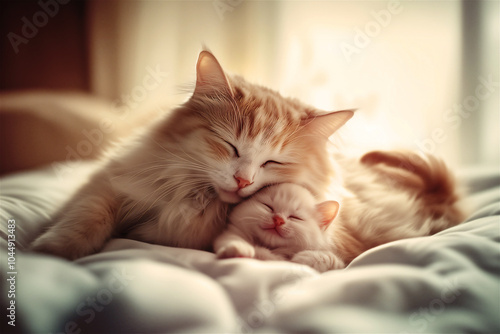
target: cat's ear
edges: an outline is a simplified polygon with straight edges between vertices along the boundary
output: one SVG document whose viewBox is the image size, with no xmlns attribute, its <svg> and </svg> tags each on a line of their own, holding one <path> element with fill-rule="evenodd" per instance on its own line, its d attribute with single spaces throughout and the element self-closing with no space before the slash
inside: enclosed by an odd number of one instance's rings
<svg viewBox="0 0 500 334">
<path fill-rule="evenodd" d="M 314 116 L 304 120 L 303 123 L 305 128 L 308 133 L 314 133 L 322 137 L 327 138 L 329 137 L 349 120 L 353 116 L 355 109 L 345 110 L 337 111 L 321 115 Z"/>
<path fill-rule="evenodd" d="M 315 206 L 317 210 L 320 215 L 320 227 L 323 231 L 326 230 L 336 217 L 338 213 L 340 205 L 337 201 L 325 201 Z"/>
<path fill-rule="evenodd" d="M 217 60 L 213 55 L 213 54 L 207 51 L 202 51 L 199 56 L 196 67 L 197 77 L 195 90 L 195 94 L 211 95 L 232 94 L 232 90 L 228 80 L 222 68 Z"/>
</svg>

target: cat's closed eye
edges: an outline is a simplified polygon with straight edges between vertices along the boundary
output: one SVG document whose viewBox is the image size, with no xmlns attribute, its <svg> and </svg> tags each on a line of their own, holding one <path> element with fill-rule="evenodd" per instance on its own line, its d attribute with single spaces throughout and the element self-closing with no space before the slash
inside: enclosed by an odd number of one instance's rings
<svg viewBox="0 0 500 334">
<path fill-rule="evenodd" d="M 229 142 L 225 140 L 224 141 L 232 148 L 235 155 L 235 156 L 239 158 L 240 156 L 238 149 L 232 144 Z"/>
<path fill-rule="evenodd" d="M 274 160 L 269 160 L 267 161 L 261 165 L 261 168 L 263 168 L 267 166 L 269 164 L 277 164 L 281 165 L 282 163 L 279 162 Z"/>
<path fill-rule="evenodd" d="M 261 203 L 266 207 L 272 212 L 274 212 L 274 208 L 271 206 L 265 203 Z"/>
<path fill-rule="evenodd" d="M 292 219 L 296 220 L 303 221 L 303 219 L 297 216 L 289 216 L 288 219 Z"/>
</svg>

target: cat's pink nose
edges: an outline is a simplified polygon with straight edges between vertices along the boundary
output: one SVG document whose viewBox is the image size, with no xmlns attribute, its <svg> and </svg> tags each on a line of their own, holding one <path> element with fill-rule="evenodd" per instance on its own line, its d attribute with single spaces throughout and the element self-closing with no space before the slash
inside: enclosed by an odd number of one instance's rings
<svg viewBox="0 0 500 334">
<path fill-rule="evenodd" d="M 251 182 L 243 178 L 234 176 L 236 177 L 234 177 L 238 184 L 238 188 L 241 189 L 246 187 L 252 184 L 254 182 Z"/>
<path fill-rule="evenodd" d="M 279 226 L 283 225 L 285 223 L 282 217 L 281 217 L 277 215 L 275 215 L 274 217 L 273 215 L 273 220 L 274 224 L 276 227 Z"/>
</svg>

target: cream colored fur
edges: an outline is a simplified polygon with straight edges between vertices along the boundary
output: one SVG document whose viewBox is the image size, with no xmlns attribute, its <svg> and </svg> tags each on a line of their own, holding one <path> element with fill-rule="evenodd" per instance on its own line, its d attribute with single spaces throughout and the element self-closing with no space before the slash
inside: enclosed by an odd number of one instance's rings
<svg viewBox="0 0 500 334">
<path fill-rule="evenodd" d="M 308 190 L 295 184 L 284 183 L 266 188 L 253 195 L 251 198 L 236 206 L 230 215 L 228 229 L 214 241 L 214 250 L 219 258 L 242 257 L 257 258 L 263 260 L 288 260 L 313 266 L 323 271 L 329 269 L 342 268 L 344 264 L 331 250 L 331 241 L 325 231 L 334 219 L 338 211 L 338 203 L 334 201 L 326 201 L 316 205 L 316 200 Z M 321 264 L 328 261 L 328 266 L 322 269 Z"/>
</svg>

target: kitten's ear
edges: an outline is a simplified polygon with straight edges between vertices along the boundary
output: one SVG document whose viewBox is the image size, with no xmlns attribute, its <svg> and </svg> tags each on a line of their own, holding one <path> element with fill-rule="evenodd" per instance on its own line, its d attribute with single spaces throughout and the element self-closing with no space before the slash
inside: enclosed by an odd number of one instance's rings
<svg viewBox="0 0 500 334">
<path fill-rule="evenodd" d="M 216 58 L 208 51 L 202 51 L 199 56 L 196 67 L 197 75 L 195 94 L 211 95 L 218 94 L 232 94 L 232 89 L 222 68 Z"/>
<path fill-rule="evenodd" d="M 320 226 L 323 231 L 327 229 L 332 222 L 336 217 L 338 213 L 340 205 L 337 201 L 326 201 L 316 205 L 316 208 L 320 215 Z"/>
<path fill-rule="evenodd" d="M 315 133 L 323 137 L 327 138 L 329 137 L 349 120 L 353 116 L 355 109 L 351 109 L 347 110 L 343 110 L 308 118 L 309 119 L 304 120 L 304 125 L 309 133 Z"/>
</svg>

